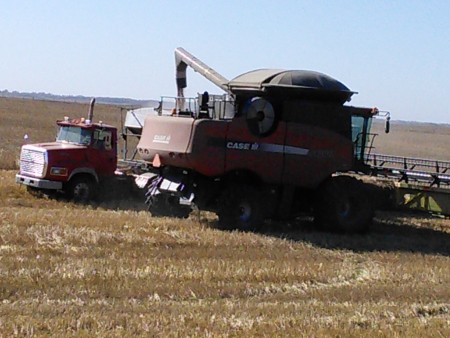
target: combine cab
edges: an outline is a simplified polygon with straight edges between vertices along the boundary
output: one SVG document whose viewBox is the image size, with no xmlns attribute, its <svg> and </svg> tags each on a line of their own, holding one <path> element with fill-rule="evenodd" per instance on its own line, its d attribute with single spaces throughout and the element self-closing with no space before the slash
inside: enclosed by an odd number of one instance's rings
<svg viewBox="0 0 450 338">
<path fill-rule="evenodd" d="M 354 93 L 340 82 L 324 74 L 310 71 L 263 69 L 247 72 L 230 81 L 179 47 L 176 52 L 178 97 L 172 99 L 175 107 L 171 116 L 150 116 L 146 118 L 141 139 L 137 147 L 139 155 L 159 170 L 159 176 L 154 179 L 147 193 L 147 202 L 151 211 L 159 215 L 187 215 L 192 204 L 203 210 L 215 211 L 219 217 L 219 224 L 224 228 L 256 229 L 268 218 L 290 218 L 303 211 L 313 211 L 317 225 L 323 228 L 349 232 L 361 232 L 367 230 L 371 222 L 373 211 L 365 185 L 345 173 L 370 170 L 365 164 L 365 157 L 371 141 L 369 131 L 372 118 L 379 113 L 376 109 L 344 106 Z M 191 66 L 226 92 L 222 95 L 211 95 L 205 92 L 196 98 L 186 99 L 183 94 L 186 83 L 186 66 Z"/>
</svg>

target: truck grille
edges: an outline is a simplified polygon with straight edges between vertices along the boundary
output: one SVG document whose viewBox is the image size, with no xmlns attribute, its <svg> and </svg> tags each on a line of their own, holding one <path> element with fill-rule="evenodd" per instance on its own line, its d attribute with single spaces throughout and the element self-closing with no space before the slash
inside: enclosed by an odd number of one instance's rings
<svg viewBox="0 0 450 338">
<path fill-rule="evenodd" d="M 20 162 L 20 173 L 25 174 L 36 177 L 44 177 L 46 169 L 46 162 L 47 154 L 46 150 L 39 148 L 33 148 L 25 146 L 21 149 Z"/>
</svg>

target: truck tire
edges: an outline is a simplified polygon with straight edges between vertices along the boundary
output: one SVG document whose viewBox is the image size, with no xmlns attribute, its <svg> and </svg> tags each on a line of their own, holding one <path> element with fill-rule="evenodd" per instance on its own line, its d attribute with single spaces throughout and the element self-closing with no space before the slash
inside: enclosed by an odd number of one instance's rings
<svg viewBox="0 0 450 338">
<path fill-rule="evenodd" d="M 224 191 L 219 199 L 219 203 L 217 212 L 218 216 L 218 224 L 221 229 L 228 230 L 237 229 L 245 231 L 255 231 L 260 229 L 264 220 L 262 204 L 260 198 L 260 194 L 256 188 L 244 185 L 234 185 Z"/>
<path fill-rule="evenodd" d="M 329 180 L 322 185 L 317 193 L 314 210 L 315 224 L 322 230 L 349 233 L 363 233 L 368 231 L 371 225 L 374 213 L 374 209 L 370 202 L 368 192 L 363 183 L 352 177 L 346 176 L 338 176 Z"/>
<path fill-rule="evenodd" d="M 81 204 L 87 203 L 91 201 L 95 198 L 96 194 L 96 187 L 95 182 L 91 179 L 87 177 L 74 177 L 69 183 L 68 187 L 66 191 L 68 197 L 76 203 L 83 203 Z"/>
<path fill-rule="evenodd" d="M 152 196 L 149 202 L 148 209 L 153 217 L 167 217 L 184 218 L 188 218 L 192 210 L 191 206 L 184 205 L 180 205 L 178 197 L 163 193 L 159 193 L 159 194 Z"/>
</svg>

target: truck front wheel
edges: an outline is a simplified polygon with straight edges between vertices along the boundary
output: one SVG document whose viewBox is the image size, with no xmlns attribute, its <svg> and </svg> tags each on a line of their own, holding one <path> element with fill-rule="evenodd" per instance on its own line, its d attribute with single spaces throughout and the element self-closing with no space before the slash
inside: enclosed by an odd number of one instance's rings
<svg viewBox="0 0 450 338">
<path fill-rule="evenodd" d="M 96 186 L 92 179 L 85 177 L 76 177 L 70 181 L 68 187 L 66 191 L 67 194 L 70 199 L 77 203 L 87 203 L 95 198 L 96 194 Z"/>
<path fill-rule="evenodd" d="M 217 212 L 219 220 L 218 221 L 220 228 L 229 230 L 234 229 L 239 229 L 245 231 L 254 231 L 260 229 L 264 219 L 263 214 L 263 210 L 260 198 L 260 194 L 258 190 L 252 186 L 240 185 L 236 185 L 228 188 L 224 191 L 219 199 L 218 211 Z"/>
</svg>

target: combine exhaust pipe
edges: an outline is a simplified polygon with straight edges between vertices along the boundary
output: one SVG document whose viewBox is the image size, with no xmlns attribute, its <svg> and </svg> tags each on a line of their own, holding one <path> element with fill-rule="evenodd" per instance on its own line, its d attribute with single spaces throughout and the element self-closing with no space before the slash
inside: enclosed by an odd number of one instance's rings
<svg viewBox="0 0 450 338">
<path fill-rule="evenodd" d="M 229 80 L 224 77 L 213 69 L 185 50 L 180 47 L 175 49 L 176 74 L 177 92 L 177 96 L 184 99 L 184 93 L 183 89 L 187 87 L 187 81 L 186 72 L 187 66 L 190 66 L 194 71 L 198 72 L 202 75 L 227 93 L 232 94 L 229 90 L 228 85 Z"/>
</svg>

